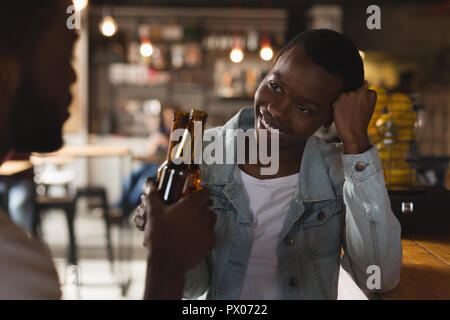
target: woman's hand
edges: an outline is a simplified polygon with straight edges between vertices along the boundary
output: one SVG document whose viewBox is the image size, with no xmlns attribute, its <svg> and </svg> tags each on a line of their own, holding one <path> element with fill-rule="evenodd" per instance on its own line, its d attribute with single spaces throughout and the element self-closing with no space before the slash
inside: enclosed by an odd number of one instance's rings
<svg viewBox="0 0 450 320">
<path fill-rule="evenodd" d="M 338 135 L 343 143 L 345 154 L 360 154 L 370 149 L 370 143 L 367 132 L 368 125 L 374 112 L 377 96 L 375 91 L 369 90 L 367 81 L 365 81 L 362 87 L 355 91 L 341 94 L 334 104 L 333 115 Z"/>
</svg>

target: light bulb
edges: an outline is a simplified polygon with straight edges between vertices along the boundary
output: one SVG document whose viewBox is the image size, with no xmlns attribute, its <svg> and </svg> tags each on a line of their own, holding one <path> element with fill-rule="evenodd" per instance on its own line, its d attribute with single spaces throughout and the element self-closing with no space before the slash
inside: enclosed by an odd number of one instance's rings
<svg viewBox="0 0 450 320">
<path fill-rule="evenodd" d="M 86 7 L 88 4 L 88 0 L 73 0 L 73 4 L 76 10 L 77 11 L 81 11 L 86 8 Z"/>
<path fill-rule="evenodd" d="M 100 25 L 100 29 L 102 33 L 104 36 L 109 37 L 113 36 L 117 31 L 117 25 L 114 19 L 110 16 L 106 16 L 102 21 Z"/>
<path fill-rule="evenodd" d="M 273 51 L 271 47 L 269 46 L 263 46 L 260 51 L 260 57 L 265 61 L 270 61 L 273 57 Z"/>
<path fill-rule="evenodd" d="M 240 63 L 243 59 L 244 55 L 242 49 L 238 47 L 234 47 L 230 53 L 230 58 L 232 62 L 236 63 Z"/>
<path fill-rule="evenodd" d="M 147 40 L 147 41 L 142 42 L 140 49 L 141 56 L 148 57 L 152 56 L 153 52 L 153 47 L 150 41 Z"/>
</svg>

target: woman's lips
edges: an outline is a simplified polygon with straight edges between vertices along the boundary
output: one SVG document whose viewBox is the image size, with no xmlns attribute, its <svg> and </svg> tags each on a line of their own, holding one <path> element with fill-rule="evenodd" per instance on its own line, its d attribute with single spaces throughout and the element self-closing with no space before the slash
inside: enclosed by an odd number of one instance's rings
<svg viewBox="0 0 450 320">
<path fill-rule="evenodd" d="M 260 110 L 259 114 L 258 115 L 258 129 L 267 129 L 269 133 L 273 133 L 281 135 L 290 135 L 284 131 L 280 129 L 280 127 L 275 119 L 266 111 Z M 273 130 L 278 130 L 278 132 L 277 132 Z"/>
</svg>

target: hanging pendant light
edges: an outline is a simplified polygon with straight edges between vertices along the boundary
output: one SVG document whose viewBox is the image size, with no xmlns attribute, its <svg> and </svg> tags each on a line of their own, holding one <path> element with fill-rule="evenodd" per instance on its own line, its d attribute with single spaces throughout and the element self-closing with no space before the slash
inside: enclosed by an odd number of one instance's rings
<svg viewBox="0 0 450 320">
<path fill-rule="evenodd" d="M 117 31 L 117 24 L 114 19 L 110 16 L 105 16 L 100 25 L 100 29 L 103 35 L 107 37 L 112 37 Z"/>
<path fill-rule="evenodd" d="M 266 61 L 270 61 L 273 57 L 274 56 L 272 46 L 271 48 L 270 40 L 266 38 L 262 40 L 261 50 L 260 51 L 260 56 L 262 60 Z"/>
<path fill-rule="evenodd" d="M 141 41 L 140 52 L 140 54 L 144 57 L 151 57 L 153 53 L 153 46 L 150 40 L 151 39 L 145 38 Z"/>
<path fill-rule="evenodd" d="M 244 54 L 242 48 L 242 47 L 239 41 L 235 41 L 235 42 L 230 53 L 230 60 L 234 63 L 239 63 L 243 60 L 244 56 Z"/>
<path fill-rule="evenodd" d="M 112 16 L 110 8 L 104 8 L 103 15 L 103 19 L 100 24 L 100 30 L 103 35 L 107 37 L 111 37 L 116 34 L 117 30 L 118 30 L 118 26 L 116 22 Z"/>
<path fill-rule="evenodd" d="M 74 0 L 72 1 L 76 11 L 80 12 L 81 11 L 86 8 L 88 4 L 88 0 Z"/>
</svg>

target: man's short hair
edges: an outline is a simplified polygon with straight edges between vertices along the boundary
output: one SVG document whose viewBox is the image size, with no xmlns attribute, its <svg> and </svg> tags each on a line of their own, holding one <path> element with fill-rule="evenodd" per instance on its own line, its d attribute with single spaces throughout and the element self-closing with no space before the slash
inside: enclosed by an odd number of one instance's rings
<svg viewBox="0 0 450 320">
<path fill-rule="evenodd" d="M 362 60 L 358 50 L 354 44 L 349 38 L 338 32 L 326 29 L 317 29 L 303 32 L 294 37 L 280 52 L 277 57 L 277 61 L 285 52 L 298 45 L 302 47 L 304 51 L 317 65 L 322 67 L 328 72 L 332 74 L 338 75 L 344 79 L 344 92 L 354 91 L 362 86 L 364 79 L 364 70 Z"/>
<path fill-rule="evenodd" d="M 57 13 L 57 4 L 59 0 L 36 0 L 32 1 L 28 0 L 2 0 L 0 3 L 0 52 L 4 52 L 17 55 L 21 55 L 25 53 L 29 50 L 33 50 L 38 43 L 39 36 L 55 21 L 55 17 Z"/>
</svg>

